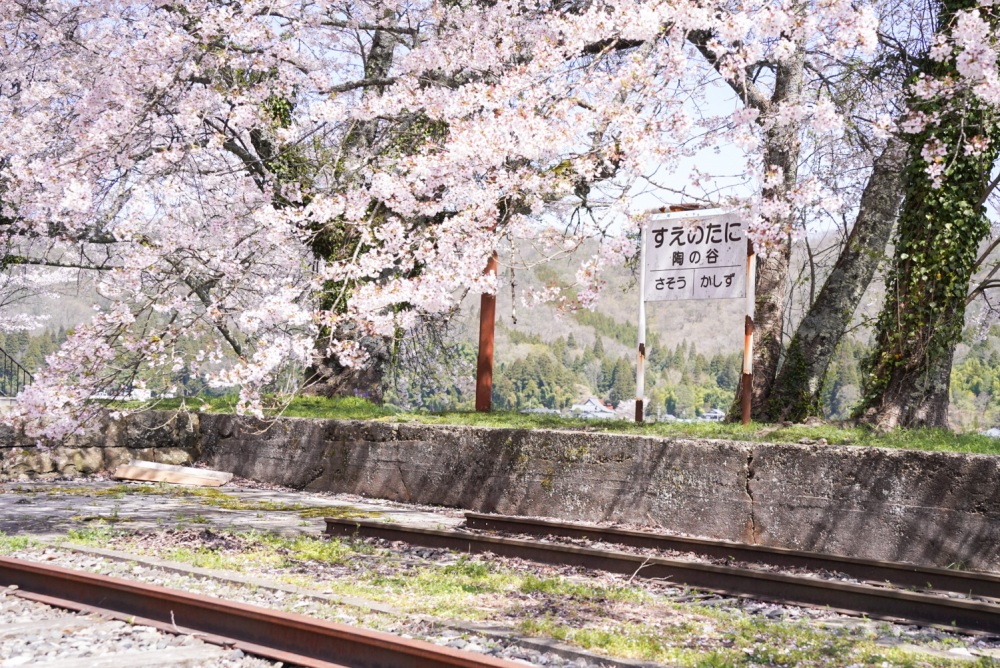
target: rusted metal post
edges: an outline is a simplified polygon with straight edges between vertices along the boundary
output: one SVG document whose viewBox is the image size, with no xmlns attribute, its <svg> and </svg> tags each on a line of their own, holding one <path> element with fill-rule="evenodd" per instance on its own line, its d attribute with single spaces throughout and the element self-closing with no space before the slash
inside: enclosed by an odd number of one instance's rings
<svg viewBox="0 0 1000 668">
<path fill-rule="evenodd" d="M 637 357 L 636 397 L 635 410 L 635 423 L 642 423 L 644 419 L 644 376 L 646 323 L 645 304 L 645 261 L 646 229 L 644 224 L 640 229 L 639 277 L 638 281 L 639 303 Z"/>
<path fill-rule="evenodd" d="M 479 350 L 477 364 L 477 375 L 475 408 L 479 412 L 490 412 L 491 408 L 495 329 L 496 298 L 495 294 L 482 293 L 481 298 L 481 306 L 479 336 Z M 497 274 L 498 266 L 498 257 L 495 251 L 488 261 L 484 274 Z"/>
<path fill-rule="evenodd" d="M 751 422 L 752 400 L 753 364 L 753 345 L 755 301 L 756 256 L 752 240 L 748 239 L 747 244 L 746 310 L 744 352 L 741 399 L 741 422 L 744 426 Z"/>
</svg>

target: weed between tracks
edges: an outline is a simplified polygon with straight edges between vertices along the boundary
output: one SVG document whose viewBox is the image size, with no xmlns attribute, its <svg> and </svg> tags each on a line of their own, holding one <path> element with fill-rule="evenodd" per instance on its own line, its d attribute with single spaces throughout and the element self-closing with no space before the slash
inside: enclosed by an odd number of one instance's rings
<svg viewBox="0 0 1000 668">
<path fill-rule="evenodd" d="M 681 592 L 660 583 L 628 583 L 626 578 L 609 575 L 582 576 L 571 569 L 530 565 L 513 560 L 461 556 L 438 550 L 422 550 L 372 542 L 304 537 L 287 538 L 257 533 L 233 533 L 194 529 L 139 533 L 109 526 L 95 526 L 73 532 L 69 539 L 72 543 L 105 547 L 178 561 L 206 568 L 231 570 L 337 595 L 359 597 L 387 604 L 403 612 L 470 621 L 488 621 L 514 627 L 527 634 L 545 636 L 616 657 L 649 660 L 693 667 L 734 666 L 890 666 L 919 667 L 997 665 L 986 658 L 974 661 L 945 658 L 880 646 L 877 642 L 894 636 L 890 625 L 861 624 L 854 628 L 824 628 L 811 619 L 772 619 L 744 611 L 737 605 L 719 607 L 675 600 Z M 939 650 L 954 644 L 947 635 L 932 633 L 906 641 Z M 0 551 L 5 553 L 24 548 L 24 539 L 0 536 Z"/>
</svg>

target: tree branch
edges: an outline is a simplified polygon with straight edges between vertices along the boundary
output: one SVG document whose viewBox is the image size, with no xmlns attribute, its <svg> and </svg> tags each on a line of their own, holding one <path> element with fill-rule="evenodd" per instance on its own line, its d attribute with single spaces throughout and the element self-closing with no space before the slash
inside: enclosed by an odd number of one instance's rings
<svg viewBox="0 0 1000 668">
<path fill-rule="evenodd" d="M 767 95 L 746 77 L 741 81 L 734 81 L 722 74 L 722 61 L 709 46 L 712 36 L 710 32 L 702 30 L 688 33 L 688 41 L 698 50 L 723 78 L 733 91 L 743 99 L 746 105 L 758 110 L 762 115 L 771 109 L 771 103 Z"/>
<path fill-rule="evenodd" d="M 397 81 L 397 77 L 387 77 L 383 78 L 371 78 L 340 84 L 319 92 L 323 94 L 342 93 L 361 88 L 372 87 L 382 87 L 392 85 Z"/>
</svg>

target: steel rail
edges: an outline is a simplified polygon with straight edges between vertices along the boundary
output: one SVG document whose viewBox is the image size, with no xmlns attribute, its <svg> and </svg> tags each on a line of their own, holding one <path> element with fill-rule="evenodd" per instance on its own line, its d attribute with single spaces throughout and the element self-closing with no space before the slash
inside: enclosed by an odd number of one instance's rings
<svg viewBox="0 0 1000 668">
<path fill-rule="evenodd" d="M 711 557 L 766 564 L 787 568 L 825 569 L 876 583 L 887 582 L 899 586 L 940 590 L 1000 599 L 1000 576 L 987 573 L 949 570 L 898 562 L 880 561 L 780 548 L 750 545 L 726 541 L 695 538 L 656 533 L 538 519 L 466 512 L 466 526 L 470 529 L 587 539 L 639 548 L 681 551 Z"/>
<path fill-rule="evenodd" d="M 97 574 L 88 573 L 30 561 L 0 557 L 0 587 L 16 586 L 15 594 L 27 599 L 66 609 L 90 612 L 154 627 L 167 632 L 191 634 L 211 643 L 235 647 L 254 655 L 310 668 L 517 668 L 518 664 L 484 655 L 467 652 L 389 634 L 325 621 L 293 613 L 269 609 Z"/>
<path fill-rule="evenodd" d="M 1000 606 L 978 601 L 954 599 L 941 596 L 859 584 L 695 562 L 691 562 L 615 551 L 451 531 L 416 528 L 364 520 L 325 518 L 328 535 L 371 537 L 469 553 L 489 553 L 550 564 L 575 566 L 652 579 L 666 580 L 707 591 L 780 603 L 822 607 L 851 614 L 861 614 L 880 619 L 947 626 L 954 630 L 1000 633 Z"/>
</svg>

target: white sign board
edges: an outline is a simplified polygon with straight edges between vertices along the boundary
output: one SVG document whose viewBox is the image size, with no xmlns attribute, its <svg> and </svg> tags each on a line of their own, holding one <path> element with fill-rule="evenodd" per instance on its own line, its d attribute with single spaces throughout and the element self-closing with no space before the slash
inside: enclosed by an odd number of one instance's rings
<svg viewBox="0 0 1000 668">
<path fill-rule="evenodd" d="M 737 215 L 713 211 L 688 211 L 653 215 L 645 226 L 644 301 L 655 301 L 740 298 L 745 296 L 746 284 L 747 241 L 742 224 Z"/>
</svg>

